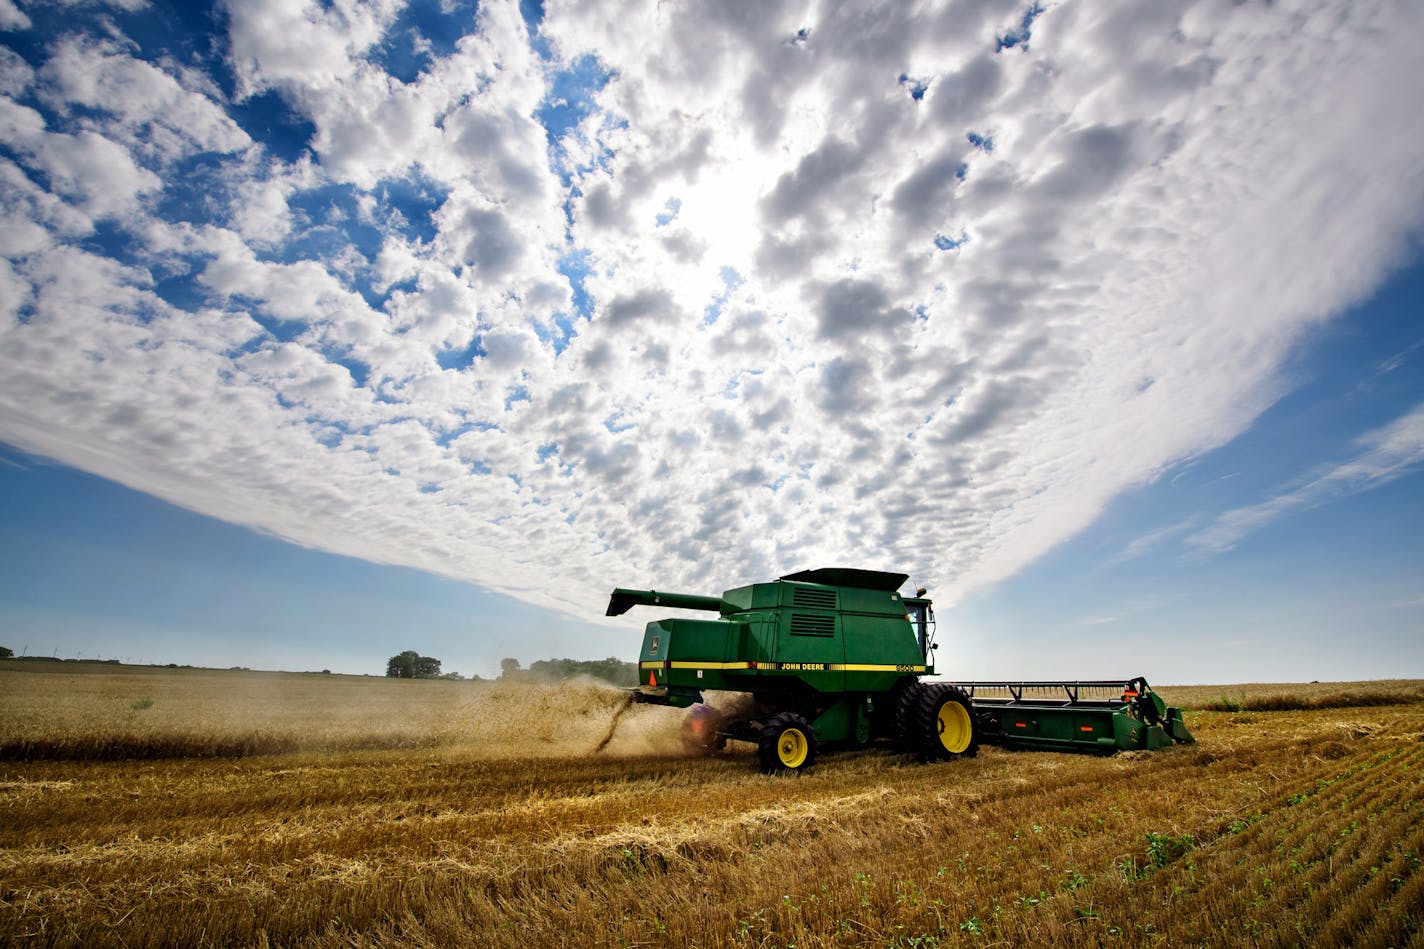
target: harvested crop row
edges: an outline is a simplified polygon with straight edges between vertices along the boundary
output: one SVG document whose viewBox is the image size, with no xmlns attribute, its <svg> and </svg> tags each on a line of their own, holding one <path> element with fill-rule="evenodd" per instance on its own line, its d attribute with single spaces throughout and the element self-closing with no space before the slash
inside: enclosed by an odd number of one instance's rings
<svg viewBox="0 0 1424 949">
<path fill-rule="evenodd" d="M 1418 821 L 1424 711 L 1418 704 L 1365 709 L 1258 713 L 1191 713 L 1198 745 L 1104 758 L 985 749 L 974 759 L 925 766 L 887 752 L 829 754 L 806 776 L 778 780 L 750 772 L 745 745 L 723 758 L 693 759 L 643 753 L 519 758 L 457 744 L 423 750 L 282 755 L 232 760 L 44 761 L 0 764 L 0 931 L 12 941 L 39 943 L 360 945 L 392 941 L 489 944 L 884 945 L 1008 943 L 1086 945 L 1117 942 L 1317 942 L 1338 936 L 1379 945 L 1418 939 Z M 537 710 L 549 695 L 539 691 L 525 705 Z"/>
</svg>

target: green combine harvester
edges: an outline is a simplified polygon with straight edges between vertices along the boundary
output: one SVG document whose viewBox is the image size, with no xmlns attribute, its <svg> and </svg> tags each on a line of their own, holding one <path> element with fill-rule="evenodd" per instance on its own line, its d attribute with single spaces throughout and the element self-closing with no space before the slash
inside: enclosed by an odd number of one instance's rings
<svg viewBox="0 0 1424 949">
<path fill-rule="evenodd" d="M 796 771 L 811 766 L 821 745 L 860 746 L 888 740 L 928 761 L 975 754 L 980 741 L 1009 747 L 1110 753 L 1193 741 L 1178 709 L 1168 708 L 1143 679 L 1051 682 L 944 682 L 923 680 L 935 673 L 932 602 L 921 588 L 913 598 L 899 595 L 908 575 L 849 568 L 828 568 L 788 574 L 775 581 L 730 589 L 718 597 L 615 588 L 606 615 L 617 616 L 638 605 L 716 612 L 718 619 L 668 618 L 647 623 L 639 660 L 642 684 L 632 691 L 635 701 L 690 709 L 682 737 L 691 750 L 716 751 L 729 740 L 755 742 L 763 771 Z M 704 690 L 743 693 L 746 701 L 720 712 L 702 703 Z"/>
</svg>

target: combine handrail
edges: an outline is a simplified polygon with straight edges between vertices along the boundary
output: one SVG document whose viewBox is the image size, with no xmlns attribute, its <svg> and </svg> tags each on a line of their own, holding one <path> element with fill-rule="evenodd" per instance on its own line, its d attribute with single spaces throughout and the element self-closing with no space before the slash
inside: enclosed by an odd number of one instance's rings
<svg viewBox="0 0 1424 949">
<path fill-rule="evenodd" d="M 1079 699 L 1080 689 L 1112 689 L 1124 698 L 1131 698 L 1150 691 L 1145 678 L 1138 677 L 1129 679 L 1091 680 L 1045 680 L 1041 681 L 1019 680 L 956 682 L 952 684 L 966 691 L 971 699 L 978 697 L 976 693 L 977 689 L 1000 689 L 1008 691 L 1012 698 L 1003 701 L 1021 703 L 1026 701 L 1023 696 L 1024 691 L 1046 691 L 1062 689 L 1066 698 L 1058 701 L 1074 704 L 1093 699 Z M 1027 701 L 1046 702 L 1054 699 L 1031 696 Z M 982 697 L 993 702 L 994 697 Z"/>
</svg>

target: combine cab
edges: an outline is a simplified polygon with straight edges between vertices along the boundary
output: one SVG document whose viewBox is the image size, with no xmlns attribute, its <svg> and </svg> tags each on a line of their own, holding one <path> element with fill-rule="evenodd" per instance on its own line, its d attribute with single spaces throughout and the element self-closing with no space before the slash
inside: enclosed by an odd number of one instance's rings
<svg viewBox="0 0 1424 949">
<path fill-rule="evenodd" d="M 718 597 L 623 589 L 614 589 L 606 615 L 618 616 L 639 605 L 716 612 L 718 619 L 669 618 L 647 624 L 639 660 L 642 683 L 633 693 L 637 701 L 692 709 L 683 727 L 688 748 L 715 751 L 729 739 L 754 742 L 764 771 L 799 770 L 811 766 L 821 744 L 857 746 L 887 739 L 927 760 L 973 755 L 981 741 L 1017 747 L 1110 751 L 1192 741 L 1177 710 L 1167 708 L 1142 679 L 1086 683 L 952 683 L 921 680 L 933 674 L 933 611 L 922 589 L 913 598 L 899 595 L 907 575 L 834 567 L 788 574 L 777 580 L 728 590 Z M 734 712 L 722 713 L 702 704 L 703 691 L 743 692 L 747 698 Z"/>
</svg>

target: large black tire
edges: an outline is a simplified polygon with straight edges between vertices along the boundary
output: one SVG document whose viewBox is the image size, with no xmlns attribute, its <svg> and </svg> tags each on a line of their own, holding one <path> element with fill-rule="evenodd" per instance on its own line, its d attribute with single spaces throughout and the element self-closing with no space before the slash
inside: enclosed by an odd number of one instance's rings
<svg viewBox="0 0 1424 949">
<path fill-rule="evenodd" d="M 771 717 L 761 729 L 758 742 L 758 757 L 761 770 L 768 773 L 787 771 L 799 772 L 808 768 L 814 763 L 816 755 L 816 743 L 813 728 L 802 716 L 788 712 L 782 712 Z"/>
<path fill-rule="evenodd" d="M 908 735 L 905 725 L 906 710 L 913 702 L 910 696 L 922 687 L 918 679 L 908 678 L 897 683 L 890 691 L 883 706 L 884 716 L 882 720 L 884 730 L 879 733 L 892 736 L 897 745 L 909 750 Z"/>
<path fill-rule="evenodd" d="M 898 687 L 896 692 L 895 721 L 895 734 L 897 745 L 906 752 L 919 753 L 921 744 L 922 730 L 918 725 L 917 709 L 929 684 L 914 680 Z"/>
<path fill-rule="evenodd" d="M 901 728 L 906 746 L 924 760 L 943 760 L 956 757 L 973 757 L 977 752 L 980 736 L 971 700 L 961 689 L 947 683 L 920 683 L 918 688 L 908 691 L 902 701 Z"/>
</svg>

